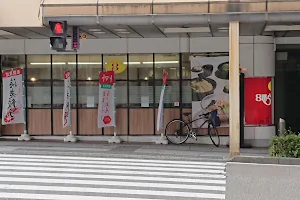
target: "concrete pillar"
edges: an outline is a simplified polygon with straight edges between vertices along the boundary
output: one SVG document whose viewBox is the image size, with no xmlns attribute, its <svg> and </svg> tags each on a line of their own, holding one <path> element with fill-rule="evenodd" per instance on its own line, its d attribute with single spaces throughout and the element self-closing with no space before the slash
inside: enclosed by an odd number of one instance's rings
<svg viewBox="0 0 300 200">
<path fill-rule="evenodd" d="M 229 82 L 229 88 L 230 94 L 229 92 L 230 112 L 230 158 L 240 154 L 240 112 L 239 107 L 240 103 L 239 92 L 239 22 L 230 22 L 229 27 L 229 61 L 230 65 Z"/>
</svg>

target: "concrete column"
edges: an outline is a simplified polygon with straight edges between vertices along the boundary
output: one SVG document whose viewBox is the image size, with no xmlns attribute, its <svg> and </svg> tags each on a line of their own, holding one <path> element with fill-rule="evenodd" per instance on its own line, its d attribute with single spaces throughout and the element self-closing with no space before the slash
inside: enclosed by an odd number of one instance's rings
<svg viewBox="0 0 300 200">
<path fill-rule="evenodd" d="M 229 61 L 230 65 L 229 82 L 229 87 L 230 117 L 230 157 L 232 157 L 240 154 L 240 112 L 239 107 L 240 103 L 239 92 L 239 22 L 230 22 L 229 27 Z"/>
</svg>

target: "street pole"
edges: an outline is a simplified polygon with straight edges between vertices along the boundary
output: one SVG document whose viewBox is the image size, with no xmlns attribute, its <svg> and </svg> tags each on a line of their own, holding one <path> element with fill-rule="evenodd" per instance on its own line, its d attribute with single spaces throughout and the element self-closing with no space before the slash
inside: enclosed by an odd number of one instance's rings
<svg viewBox="0 0 300 200">
<path fill-rule="evenodd" d="M 230 65 L 229 82 L 229 88 L 230 116 L 230 158 L 240 154 L 240 99 L 239 92 L 240 94 L 239 67 L 239 22 L 235 21 L 234 22 L 230 22 L 229 27 L 229 61 Z"/>
</svg>

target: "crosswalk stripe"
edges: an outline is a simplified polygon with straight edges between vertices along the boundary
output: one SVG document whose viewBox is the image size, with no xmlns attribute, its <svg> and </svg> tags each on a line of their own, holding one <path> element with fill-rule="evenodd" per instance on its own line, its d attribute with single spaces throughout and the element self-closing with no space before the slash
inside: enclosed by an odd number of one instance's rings
<svg viewBox="0 0 300 200">
<path fill-rule="evenodd" d="M 50 194 L 52 195 L 44 194 L 39 194 L 21 193 L 23 194 L 17 193 L 4 193 L 0 192 L 0 198 L 6 198 L 4 199 L 11 198 L 16 199 L 14 198 L 23 199 L 31 199 L 50 200 L 156 200 L 158 199 L 140 198 L 135 198 L 117 197 L 103 197 L 97 196 L 99 197 L 91 196 L 87 196 L 67 195 L 62 195 Z M 160 199 L 158 200 L 162 200 L 164 199 Z"/>
<path fill-rule="evenodd" d="M 224 162 L 213 162 L 189 161 L 161 160 L 136 159 L 116 158 L 106 158 L 90 157 L 86 157 L 58 156 L 53 156 L 33 155 L 25 155 L 7 154 L 0 154 L 0 158 L 2 157 L 21 158 L 34 158 L 53 159 L 72 160 L 81 160 L 100 161 L 113 161 L 132 162 L 151 163 L 157 163 L 176 164 L 182 164 L 187 165 L 185 164 L 193 165 L 191 164 L 197 165 L 201 165 L 220 166 L 224 166 Z"/>
<path fill-rule="evenodd" d="M 18 158 L 19 163 L 20 162 L 35 162 L 42 163 L 40 162 L 46 163 L 50 162 L 59 163 L 66 163 L 70 164 L 74 163 L 79 164 L 93 164 L 93 165 L 97 164 L 106 165 L 125 165 L 139 166 L 156 167 L 160 167 L 183 168 L 183 166 L 186 170 L 188 168 L 197 169 L 201 168 L 206 169 L 223 169 L 226 167 L 222 166 L 215 166 L 203 165 L 197 164 L 199 165 L 191 164 L 187 165 L 179 164 L 172 164 L 172 166 L 169 165 L 171 164 L 149 163 L 145 163 L 133 162 L 127 163 L 129 162 L 105 161 L 95 161 L 75 160 L 66 160 L 46 159 L 42 159 Z M 17 159 L 13 158 L 1 158 L 2 161 L 14 161 Z"/>
<path fill-rule="evenodd" d="M 167 176 L 188 177 L 199 178 L 203 177 L 203 174 L 193 173 L 184 173 L 164 172 L 145 171 L 141 171 L 115 170 L 104 170 L 100 172 L 102 173 L 117 174 L 121 174 L 142 175 L 150 175 L 163 176 Z M 53 168 L 45 167 L 39 168 L 35 167 L 11 166 L 6 166 L 1 164 L 1 169 L 12 170 L 25 170 L 42 171 L 63 172 L 71 172 L 92 173 L 99 173 L 99 170 L 95 169 L 91 169 L 73 168 Z M 223 172 L 222 174 L 212 174 L 211 177 L 224 177 L 224 176 Z M 207 174 L 204 175 L 208 176 Z"/>
<path fill-rule="evenodd" d="M 72 174 L 68 173 L 50 173 L 28 172 L 24 172 L 12 171 L 14 172 L 6 171 L 0 171 L 0 177 L 1 175 L 8 176 L 29 176 L 46 177 L 67 178 L 75 178 L 96 179 L 105 179 L 124 180 L 145 181 L 157 181 L 158 177 L 134 176 L 121 176 L 109 175 L 87 174 L 74 174 L 74 171 Z M 226 181 L 225 180 L 225 176 L 220 176 L 219 179 L 221 179 L 222 180 L 210 179 L 192 179 L 180 178 L 180 182 L 183 183 L 191 183 L 210 184 L 214 184 L 225 185 Z M 162 176 L 158 179 L 163 182 L 174 182 L 178 183 L 178 178 L 172 178 L 162 177 Z M 210 178 L 212 177 L 201 177 L 204 178 Z M 214 177 L 212 178 L 217 178 L 218 177 Z"/>
<path fill-rule="evenodd" d="M 223 162 L 188 161 L 164 160 L 150 160 L 122 158 L 113 158 L 85 157 L 57 156 L 19 155 L 13 154 L 0 154 L 0 199 L 9 198 L 28 199 L 63 200 L 100 200 L 104 199 L 115 200 L 160 200 L 164 199 L 168 200 L 173 199 L 210 199 L 221 200 L 225 199 L 226 180 L 225 163 Z"/>
<path fill-rule="evenodd" d="M 180 197 L 201 198 L 222 199 L 226 199 L 224 194 L 201 193 L 184 192 L 168 191 L 159 191 L 145 190 L 125 189 L 117 188 L 119 189 L 105 188 L 93 188 L 75 187 L 55 186 L 51 186 L 29 185 L 14 185 L 0 184 L 0 189 L 13 190 L 26 190 L 43 191 L 43 190 L 47 191 L 64 192 L 64 191 L 71 192 L 77 192 L 79 191 L 89 193 L 95 193 L 104 194 L 102 193 L 111 194 L 119 194 L 140 195 L 162 196 L 176 197 Z"/>
<path fill-rule="evenodd" d="M 128 166 L 118 166 L 112 165 L 108 166 L 100 165 L 95 165 L 79 164 L 75 164 L 55 163 L 43 163 L 23 162 L 17 162 L 19 161 L 11 162 L 7 162 L 1 161 L 2 166 L 3 165 L 8 165 L 27 166 L 36 166 L 55 167 L 74 167 L 79 168 L 98 169 L 105 169 L 109 168 L 110 169 L 139 170 L 144 170 L 163 171 L 183 172 L 188 172 L 207 173 L 217 173 L 221 174 L 224 173 L 224 169 L 222 170 L 200 169 L 196 169 L 176 168 L 169 168 L 163 167 L 165 168 L 157 167 L 148 167 Z"/>
<path fill-rule="evenodd" d="M 71 184 L 92 185 L 100 185 L 119 186 L 123 186 L 140 187 L 153 188 L 151 187 L 158 188 L 163 188 L 180 189 L 185 188 L 193 190 L 202 190 L 221 191 L 225 191 L 225 187 L 223 186 L 218 186 L 196 185 L 174 184 L 161 183 L 157 182 L 148 183 L 138 182 L 140 183 L 134 182 L 112 181 L 105 181 L 83 180 L 76 180 L 50 179 L 46 179 L 38 178 L 40 179 L 32 178 L 18 178 L 10 177 L 9 180 L 5 177 L 0 177 L 0 181 L 17 182 L 25 182 L 29 183 L 31 182 L 40 183 L 61 184 Z"/>
</svg>

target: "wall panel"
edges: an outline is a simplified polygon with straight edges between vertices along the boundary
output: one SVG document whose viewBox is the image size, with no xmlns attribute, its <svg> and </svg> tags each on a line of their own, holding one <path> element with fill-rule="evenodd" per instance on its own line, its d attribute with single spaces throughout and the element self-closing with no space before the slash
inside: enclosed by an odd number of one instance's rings
<svg viewBox="0 0 300 200">
<path fill-rule="evenodd" d="M 28 109 L 28 133 L 32 135 L 51 135 L 51 109 Z"/>
<path fill-rule="evenodd" d="M 69 127 L 63 128 L 63 124 L 62 119 L 63 119 L 62 117 L 63 113 L 62 109 L 54 109 L 53 112 L 53 125 L 54 131 L 53 135 L 68 135 L 70 130 L 70 128 Z M 72 132 L 75 136 L 77 134 L 76 125 L 76 109 L 72 109 Z"/>
</svg>

